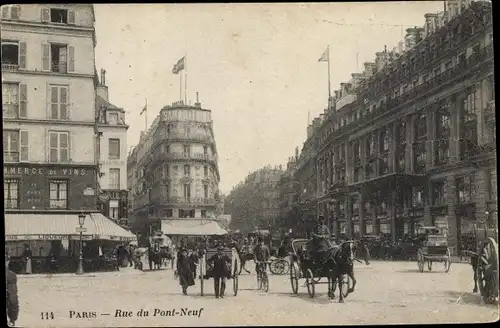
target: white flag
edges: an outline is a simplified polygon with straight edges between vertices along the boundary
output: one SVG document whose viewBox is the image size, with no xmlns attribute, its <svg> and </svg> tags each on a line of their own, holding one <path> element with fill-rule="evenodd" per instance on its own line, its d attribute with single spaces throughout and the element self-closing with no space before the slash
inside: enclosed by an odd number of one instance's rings
<svg viewBox="0 0 500 328">
<path fill-rule="evenodd" d="M 318 61 L 321 62 L 325 62 L 329 61 L 329 47 L 327 47 L 327 48 L 319 59 Z"/>
</svg>

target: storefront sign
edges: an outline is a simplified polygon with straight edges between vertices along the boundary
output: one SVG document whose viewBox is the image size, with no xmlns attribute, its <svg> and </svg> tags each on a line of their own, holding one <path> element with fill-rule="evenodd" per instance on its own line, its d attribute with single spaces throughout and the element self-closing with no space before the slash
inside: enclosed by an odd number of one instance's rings
<svg viewBox="0 0 500 328">
<path fill-rule="evenodd" d="M 5 241 L 20 241 L 27 240 L 25 241 L 32 240 L 66 240 L 70 239 L 75 240 L 79 240 L 80 236 L 57 235 L 56 235 L 9 235 L 5 236 Z M 92 240 L 92 236 L 90 235 L 85 235 L 81 237 L 84 240 Z"/>
<path fill-rule="evenodd" d="M 45 176 L 85 176 L 90 173 L 88 169 L 82 168 L 65 168 L 55 167 L 51 168 L 31 167 L 32 168 L 24 167 L 4 167 L 4 176 L 10 176 L 14 175 L 19 176 L 32 176 L 36 175 Z"/>
</svg>

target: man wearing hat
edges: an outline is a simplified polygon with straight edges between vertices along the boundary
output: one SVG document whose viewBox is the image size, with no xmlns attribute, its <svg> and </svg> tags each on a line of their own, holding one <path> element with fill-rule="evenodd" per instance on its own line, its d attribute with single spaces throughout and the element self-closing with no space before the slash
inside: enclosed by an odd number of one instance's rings
<svg viewBox="0 0 500 328">
<path fill-rule="evenodd" d="M 270 255 L 270 251 L 268 247 L 264 242 L 264 238 L 260 235 L 258 238 L 258 243 L 256 247 L 255 248 L 254 253 L 256 262 L 265 262 L 269 261 Z M 267 267 L 267 263 L 263 263 L 263 264 L 256 263 L 256 268 L 255 266 L 256 273 L 259 273 L 260 269 L 264 270 L 265 271 Z"/>
<path fill-rule="evenodd" d="M 330 238 L 330 232 L 326 224 L 325 218 L 322 214 L 318 218 L 318 223 L 312 235 L 313 255 L 318 264 L 321 260 L 321 256 L 327 251 L 330 246 L 328 241 Z"/>
<path fill-rule="evenodd" d="M 17 275 L 9 269 L 10 255 L 7 249 L 5 253 L 6 275 L 6 302 L 7 322 L 7 326 L 14 326 L 18 318 L 19 310 L 18 294 L 17 281 Z"/>
<path fill-rule="evenodd" d="M 227 255 L 223 253 L 224 247 L 221 243 L 217 247 L 217 253 L 208 259 L 207 263 L 213 263 L 213 268 L 212 270 L 214 281 L 215 298 L 223 298 L 225 290 L 226 284 L 226 280 L 231 277 L 230 269 L 231 259 Z"/>
</svg>

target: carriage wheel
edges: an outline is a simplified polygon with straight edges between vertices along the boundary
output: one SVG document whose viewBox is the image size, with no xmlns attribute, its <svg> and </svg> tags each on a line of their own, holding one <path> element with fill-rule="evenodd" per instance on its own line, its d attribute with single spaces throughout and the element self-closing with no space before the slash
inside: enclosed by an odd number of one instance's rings
<svg viewBox="0 0 500 328">
<path fill-rule="evenodd" d="M 429 260 L 428 263 L 428 270 L 431 271 L 432 271 L 432 260 Z"/>
<path fill-rule="evenodd" d="M 298 293 L 298 268 L 296 263 L 292 262 L 290 269 L 290 281 L 293 293 L 296 294 Z"/>
<path fill-rule="evenodd" d="M 285 260 L 281 259 L 280 260 L 276 260 L 270 263 L 270 270 L 272 274 L 281 275 L 281 274 L 285 274 L 288 268 L 288 264 Z"/>
<path fill-rule="evenodd" d="M 306 284 L 308 292 L 310 298 L 314 298 L 315 294 L 315 285 L 314 276 L 310 268 L 306 272 Z"/>
<path fill-rule="evenodd" d="M 448 273 L 450 269 L 451 265 L 451 253 L 449 248 L 448 247 L 446 254 L 446 258 L 444 260 L 444 268 L 446 273 Z"/>
<path fill-rule="evenodd" d="M 420 248 L 417 252 L 417 260 L 418 268 L 420 272 L 423 272 L 424 270 L 425 259 L 423 253 L 421 249 Z"/>
<path fill-rule="evenodd" d="M 238 290 L 238 275 L 235 275 L 233 278 L 233 295 L 236 296 L 237 296 Z"/>
<path fill-rule="evenodd" d="M 477 269 L 477 281 L 480 293 L 483 299 L 486 304 L 494 304 L 498 298 L 499 293 L 498 284 L 498 245 L 492 238 L 488 238 L 486 242 L 483 245 L 479 253 Z"/>
</svg>

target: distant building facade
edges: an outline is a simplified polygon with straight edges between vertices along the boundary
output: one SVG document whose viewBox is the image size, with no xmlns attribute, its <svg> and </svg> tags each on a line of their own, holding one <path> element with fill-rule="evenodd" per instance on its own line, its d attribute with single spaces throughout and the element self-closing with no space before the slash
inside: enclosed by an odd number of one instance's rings
<svg viewBox="0 0 500 328">
<path fill-rule="evenodd" d="M 315 213 L 326 215 L 335 233 L 346 232 L 352 236 L 386 233 L 394 240 L 406 234 L 413 234 L 419 225 L 435 225 L 446 229 L 450 245 L 456 253 L 461 249 L 460 236 L 471 230 L 474 223 L 496 216 L 496 152 L 491 3 L 480 1 L 446 1 L 446 12 L 425 15 L 425 28 L 408 28 L 406 38 L 392 51 L 387 50 L 377 53 L 375 63 L 364 63 L 364 73 L 354 73 L 349 83 L 342 83 L 328 109 L 308 127 L 308 136 L 303 150 L 310 151 L 310 156 L 300 154 L 296 175 L 303 191 L 299 198 L 307 194 L 309 186 L 317 190 L 310 202 L 316 206 Z"/>
<path fill-rule="evenodd" d="M 131 211 L 143 233 L 147 235 L 154 231 L 162 230 L 162 221 L 175 219 L 198 218 L 210 218 L 215 217 L 219 199 L 219 184 L 220 178 L 218 166 L 218 156 L 213 129 L 213 124 L 210 110 L 202 108 L 200 103 L 190 106 L 175 102 L 172 106 L 164 106 L 147 132 L 142 134 L 139 143 L 129 155 L 128 164 L 129 175 L 131 179 L 132 207 Z"/>
<path fill-rule="evenodd" d="M 101 69 L 101 77 L 98 85 L 96 89 L 96 112 L 98 116 L 98 121 L 97 128 L 99 136 L 99 141 L 98 145 L 100 174 L 99 181 L 100 190 L 99 203 L 102 213 L 107 217 L 122 225 L 127 225 L 127 200 L 128 196 L 127 185 L 127 134 L 128 126 L 125 121 L 125 111 L 109 102 L 108 86 L 106 84 L 106 71 Z"/>
<path fill-rule="evenodd" d="M 225 202 L 225 213 L 231 216 L 231 228 L 234 230 L 238 229 L 243 232 L 248 232 L 255 229 L 272 229 L 276 228 L 279 221 L 280 210 L 279 205 L 279 193 L 278 184 L 283 171 L 281 166 L 273 167 L 267 166 L 248 175 L 244 182 L 237 185 L 227 196 Z"/>
</svg>

